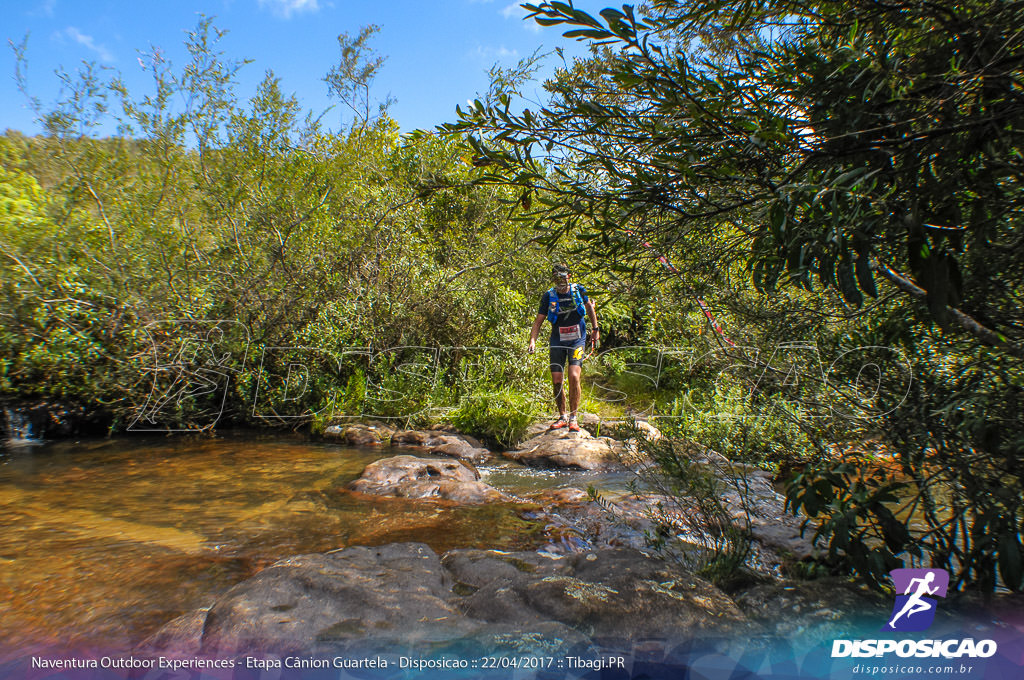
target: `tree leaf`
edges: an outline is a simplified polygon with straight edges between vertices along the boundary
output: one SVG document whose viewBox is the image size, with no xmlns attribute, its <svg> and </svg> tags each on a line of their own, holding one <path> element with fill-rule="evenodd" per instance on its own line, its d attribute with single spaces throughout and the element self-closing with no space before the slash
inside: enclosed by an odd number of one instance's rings
<svg viewBox="0 0 1024 680">
<path fill-rule="evenodd" d="M 858 284 L 863 292 L 874 298 L 878 298 L 878 293 L 871 268 L 869 252 L 866 249 L 858 255 L 855 265 L 855 272 Z"/>
<path fill-rule="evenodd" d="M 845 302 L 850 305 L 858 307 L 863 303 L 863 297 L 856 284 L 856 280 L 853 270 L 853 263 L 848 259 L 845 258 L 840 260 L 836 267 L 837 283 L 838 288 Z"/>
</svg>

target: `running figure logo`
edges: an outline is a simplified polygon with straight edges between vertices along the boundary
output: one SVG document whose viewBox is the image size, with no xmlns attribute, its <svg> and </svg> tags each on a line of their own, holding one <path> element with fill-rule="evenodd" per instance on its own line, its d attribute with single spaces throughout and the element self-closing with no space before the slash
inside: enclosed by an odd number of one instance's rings
<svg viewBox="0 0 1024 680">
<path fill-rule="evenodd" d="M 908 569 L 890 570 L 897 593 L 903 593 L 897 595 L 890 620 L 882 630 L 908 632 L 922 631 L 928 628 L 933 622 L 938 602 L 930 596 L 945 597 L 949 580 L 949 573 L 942 569 Z"/>
</svg>

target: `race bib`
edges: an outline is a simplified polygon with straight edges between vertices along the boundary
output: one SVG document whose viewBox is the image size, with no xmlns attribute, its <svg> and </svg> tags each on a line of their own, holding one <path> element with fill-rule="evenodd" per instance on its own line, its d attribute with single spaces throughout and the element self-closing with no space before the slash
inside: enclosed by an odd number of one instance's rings
<svg viewBox="0 0 1024 680">
<path fill-rule="evenodd" d="M 578 324 L 567 327 L 558 327 L 559 340 L 564 342 L 577 340 L 581 339 L 580 328 Z"/>
</svg>

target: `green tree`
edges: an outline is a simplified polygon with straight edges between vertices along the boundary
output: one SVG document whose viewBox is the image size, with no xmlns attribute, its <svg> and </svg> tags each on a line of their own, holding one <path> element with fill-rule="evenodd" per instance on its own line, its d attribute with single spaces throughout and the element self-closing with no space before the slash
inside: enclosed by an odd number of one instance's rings
<svg viewBox="0 0 1024 680">
<path fill-rule="evenodd" d="M 324 79 L 332 96 L 338 99 L 350 110 L 353 117 L 352 127 L 364 127 L 387 114 L 388 109 L 395 101 L 389 94 L 384 100 L 377 102 L 377 112 L 373 111 L 374 100 L 370 93 L 372 85 L 387 58 L 378 54 L 369 45 L 371 38 L 380 31 L 380 27 L 372 24 L 362 27 L 356 37 L 344 32 L 337 37 L 341 53 L 338 64 L 332 67 Z"/>
<path fill-rule="evenodd" d="M 509 218 L 518 209 L 512 190 L 474 185 L 469 151 L 461 141 L 429 135 L 405 138 L 382 108 L 376 116 L 368 109 L 371 81 L 382 60 L 366 44 L 374 31 L 365 29 L 343 54 L 343 64 L 330 73 L 327 85 L 362 111 L 350 127 L 334 133 L 321 126 L 322 115 L 306 112 L 270 70 L 249 98 L 238 94 L 237 74 L 248 62 L 227 57 L 219 46 L 224 33 L 204 17 L 186 39 L 186 63 L 174 64 L 157 48 L 142 58 L 153 84 L 148 91 L 130 91 L 116 73 L 84 65 L 78 72 L 60 74 L 66 89 L 49 105 L 30 97 L 46 133 L 34 138 L 12 133 L 2 139 L 0 246 L 4 300 L 0 325 L 4 346 L 3 402 L 17 405 L 36 400 L 75 402 L 92 411 L 104 411 L 115 429 L 130 423 L 144 410 L 159 427 L 202 427 L 229 421 L 279 425 L 326 421 L 337 404 L 360 407 L 367 392 L 405 391 L 409 402 L 387 405 L 396 414 L 411 405 L 418 411 L 454 406 L 467 390 L 455 378 L 467 357 L 446 352 L 437 386 L 388 374 L 395 362 L 412 356 L 388 356 L 371 366 L 347 361 L 350 348 L 512 346 L 527 305 L 521 279 L 533 266 L 532 233 Z M 300 399 L 289 398 L 289 365 L 309 360 L 310 383 Z M 19 81 L 26 93 L 26 44 L 17 47 Z M 493 379 L 522 375 L 526 368 L 513 361 Z M 212 379 L 228 390 L 209 389 Z"/>
<path fill-rule="evenodd" d="M 538 22 L 594 44 L 591 58 L 576 62 L 547 83 L 550 96 L 541 109 L 518 110 L 511 98 L 476 103 L 445 129 L 472 137 L 477 163 L 488 172 L 481 181 L 508 185 L 532 199 L 533 215 L 552 241 L 575 231 L 623 271 L 642 269 L 651 249 L 684 264 L 692 280 L 716 283 L 738 263 L 749 270 L 753 286 L 765 293 L 800 287 L 821 314 L 833 290 L 852 308 L 877 295 L 881 277 L 895 293 L 831 333 L 836 346 L 850 346 L 850 340 L 905 347 L 914 358 L 916 385 L 907 407 L 891 413 L 881 424 L 914 484 L 913 503 L 927 506 L 928 530 L 911 535 L 887 508 L 891 483 L 849 496 L 860 468 L 836 472 L 828 462 L 798 479 L 791 491 L 796 506 L 827 517 L 823 528 L 834 553 L 871 579 L 905 559 L 925 559 L 954 571 L 957 582 L 1022 588 L 1020 529 L 1024 516 L 1019 460 L 1024 448 L 1024 430 L 1009 416 L 1019 408 L 1024 335 L 1020 214 L 1024 205 L 1021 120 L 1024 3 L 987 0 L 947 3 L 736 0 L 729 2 L 655 2 L 638 10 L 625 6 L 593 16 L 561 1 L 526 6 Z M 882 390 L 877 403 L 899 400 Z"/>
</svg>

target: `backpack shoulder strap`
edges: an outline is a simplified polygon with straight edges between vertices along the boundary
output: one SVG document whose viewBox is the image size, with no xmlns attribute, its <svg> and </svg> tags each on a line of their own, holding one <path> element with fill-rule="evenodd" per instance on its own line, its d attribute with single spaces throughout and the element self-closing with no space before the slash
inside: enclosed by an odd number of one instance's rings
<svg viewBox="0 0 1024 680">
<path fill-rule="evenodd" d="M 557 321 L 559 309 L 558 296 L 554 287 L 553 287 L 547 291 L 548 299 L 548 311 L 547 316 L 549 321 L 554 325 Z"/>
<path fill-rule="evenodd" d="M 578 311 L 581 315 L 585 315 L 585 306 L 581 294 L 578 289 L 578 284 L 573 283 L 571 286 L 571 290 L 573 301 Z"/>
</svg>

